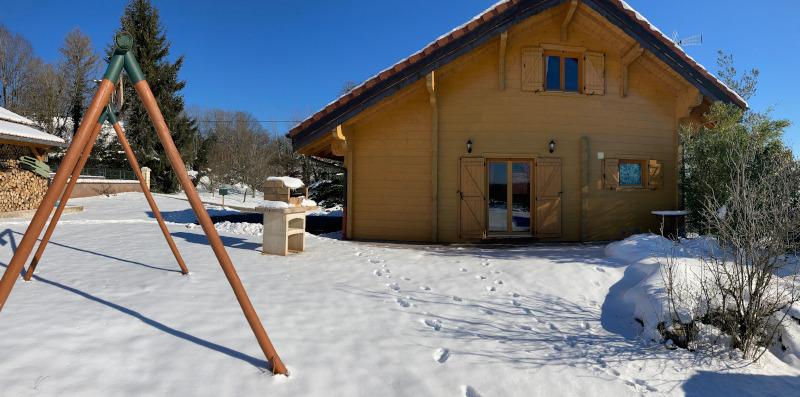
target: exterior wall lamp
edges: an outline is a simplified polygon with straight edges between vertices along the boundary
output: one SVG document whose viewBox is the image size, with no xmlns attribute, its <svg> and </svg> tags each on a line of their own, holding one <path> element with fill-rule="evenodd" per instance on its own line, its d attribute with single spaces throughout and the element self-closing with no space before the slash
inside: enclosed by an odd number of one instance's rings
<svg viewBox="0 0 800 397">
<path fill-rule="evenodd" d="M 555 143 L 554 140 L 550 140 L 552 141 L 549 144 L 549 152 L 552 153 L 554 152 Z"/>
<path fill-rule="evenodd" d="M 471 140 L 468 139 L 467 144 L 467 152 L 470 153 L 472 152 L 472 144 Z M 552 153 L 552 150 L 551 151 Z"/>
</svg>

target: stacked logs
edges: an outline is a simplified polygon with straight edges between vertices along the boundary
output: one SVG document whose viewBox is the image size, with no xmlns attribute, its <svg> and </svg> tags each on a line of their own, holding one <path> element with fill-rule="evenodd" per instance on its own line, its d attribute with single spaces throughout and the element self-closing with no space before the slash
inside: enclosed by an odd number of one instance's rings
<svg viewBox="0 0 800 397">
<path fill-rule="evenodd" d="M 19 167 L 19 158 L 24 155 L 31 155 L 31 149 L 25 146 L 5 144 L 0 144 L 0 212 L 18 211 L 38 208 L 47 190 L 49 180 L 32 172 L 24 170 Z"/>
</svg>

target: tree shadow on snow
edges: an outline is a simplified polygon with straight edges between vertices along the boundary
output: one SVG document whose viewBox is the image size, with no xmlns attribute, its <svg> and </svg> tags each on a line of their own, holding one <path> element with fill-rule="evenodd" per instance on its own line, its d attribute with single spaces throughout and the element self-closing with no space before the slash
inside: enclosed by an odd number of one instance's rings
<svg viewBox="0 0 800 397">
<path fill-rule="evenodd" d="M 591 329 L 591 324 L 596 324 L 601 314 L 599 308 L 588 303 L 571 302 L 557 296 L 535 292 L 513 296 L 467 297 L 455 297 L 431 291 L 416 291 L 404 290 L 400 293 L 362 290 L 352 286 L 339 288 L 343 293 L 353 293 L 381 301 L 393 300 L 398 304 L 391 310 L 415 314 L 420 317 L 419 327 L 413 332 L 422 337 L 443 337 L 458 341 L 464 347 L 448 346 L 450 353 L 467 356 L 478 356 L 485 364 L 501 363 L 522 368 L 536 368 L 549 365 L 567 364 L 587 368 L 595 368 L 599 374 L 611 363 L 643 361 L 648 359 L 639 348 L 633 348 L 630 341 L 618 335 Z M 494 342 L 481 344 L 477 341 Z"/>
<path fill-rule="evenodd" d="M 120 262 L 132 264 L 143 267 L 168 272 L 176 272 L 180 273 L 181 269 L 173 269 L 163 268 L 146 264 L 139 262 L 121 258 L 88 250 L 78 248 L 55 242 L 51 239 L 47 244 L 69 249 L 76 251 L 93 255 L 109 259 Z M 11 229 L 7 229 L 0 234 L 0 246 L 6 245 L 4 239 L 8 237 L 11 241 L 12 247 L 12 252 L 16 252 L 17 247 L 13 235 L 16 234 L 23 236 L 24 234 L 19 232 L 13 231 Z"/>
<path fill-rule="evenodd" d="M 423 246 L 418 249 L 428 253 L 443 256 L 465 256 L 470 255 L 482 259 L 512 260 L 543 259 L 555 263 L 582 263 L 607 267 L 619 267 L 623 264 L 603 258 L 602 252 L 606 244 L 602 243 L 522 243 L 520 244 L 477 244 L 442 246 Z"/>
<path fill-rule="evenodd" d="M 181 223 L 195 223 L 197 219 L 192 209 L 190 208 L 184 210 L 160 212 L 163 218 L 166 222 Z M 242 212 L 232 210 L 218 209 L 219 207 L 212 207 L 206 206 L 205 208 L 209 216 L 220 216 L 238 214 L 242 214 Z M 151 211 L 146 211 L 147 216 L 155 220 L 155 214 Z"/>
<path fill-rule="evenodd" d="M 227 247 L 248 250 L 260 250 L 263 244 L 247 241 L 246 239 L 220 235 L 220 238 L 224 246 Z M 174 237 L 181 238 L 188 242 L 198 244 L 210 246 L 208 239 L 202 232 L 201 228 L 199 234 L 182 232 L 170 233 Z"/>
<path fill-rule="evenodd" d="M 101 304 L 137 319 L 146 324 L 166 333 L 198 345 L 246 362 L 260 369 L 267 371 L 271 371 L 269 364 L 266 360 L 250 356 L 246 354 L 209 341 L 200 338 L 168 326 L 162 323 L 147 317 L 138 312 L 100 298 L 72 287 L 35 275 L 32 278 L 39 282 L 65 290 L 97 303 Z M 11 244 L 12 252 L 16 252 L 17 246 L 12 231 L 6 230 L 0 234 L 0 246 L 4 246 L 10 242 Z M 0 263 L 3 268 L 9 267 L 6 263 Z M 25 273 L 24 267 L 21 274 Z"/>
<path fill-rule="evenodd" d="M 741 396 L 785 396 L 796 395 L 800 389 L 800 378 L 793 376 L 776 376 L 745 374 L 735 374 L 704 371 L 699 371 L 683 384 L 683 390 L 687 396 L 708 395 Z"/>
</svg>

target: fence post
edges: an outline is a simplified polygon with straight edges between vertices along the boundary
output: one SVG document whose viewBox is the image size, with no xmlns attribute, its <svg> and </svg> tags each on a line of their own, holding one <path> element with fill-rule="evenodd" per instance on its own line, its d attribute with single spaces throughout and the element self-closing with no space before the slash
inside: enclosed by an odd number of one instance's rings
<svg viewBox="0 0 800 397">
<path fill-rule="evenodd" d="M 149 190 L 150 186 L 150 175 L 151 169 L 147 167 L 142 167 L 141 169 L 145 182 L 145 183 Z"/>
</svg>

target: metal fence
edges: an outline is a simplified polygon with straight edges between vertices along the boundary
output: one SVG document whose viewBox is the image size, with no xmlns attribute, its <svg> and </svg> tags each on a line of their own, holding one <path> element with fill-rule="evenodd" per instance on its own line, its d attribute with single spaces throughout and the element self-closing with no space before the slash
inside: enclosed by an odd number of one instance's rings
<svg viewBox="0 0 800 397">
<path fill-rule="evenodd" d="M 81 173 L 82 176 L 86 176 L 101 177 L 105 179 L 116 180 L 137 180 L 135 174 L 132 170 L 105 168 L 84 168 Z M 58 167 L 56 166 L 51 167 L 51 172 L 57 172 Z"/>
</svg>

